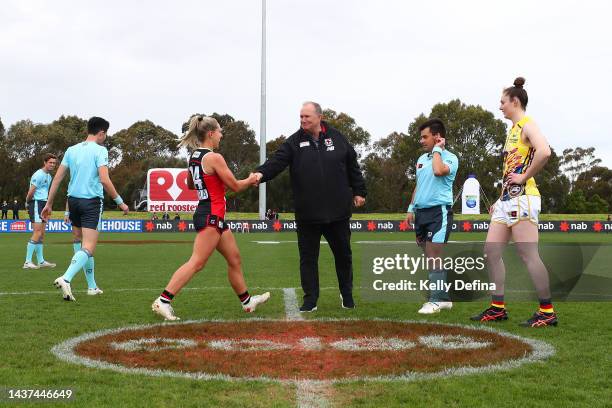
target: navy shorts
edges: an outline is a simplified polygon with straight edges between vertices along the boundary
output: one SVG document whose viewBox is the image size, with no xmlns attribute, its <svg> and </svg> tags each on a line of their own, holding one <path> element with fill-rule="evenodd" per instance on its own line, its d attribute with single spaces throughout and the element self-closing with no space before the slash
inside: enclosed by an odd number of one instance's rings
<svg viewBox="0 0 612 408">
<path fill-rule="evenodd" d="M 204 206 L 199 205 L 194 213 L 193 217 L 194 227 L 197 232 L 199 232 L 209 226 L 216 228 L 217 231 L 222 234 L 225 231 L 229 229 L 229 227 L 223 218 L 216 215 L 211 214 L 209 209 Z"/>
<path fill-rule="evenodd" d="M 415 231 L 418 241 L 423 242 L 428 241 L 434 243 L 447 243 L 452 227 L 453 217 L 453 213 L 450 205 L 441 205 L 433 207 L 421 209 L 416 209 L 415 214 Z"/>
<path fill-rule="evenodd" d="M 41 214 L 42 210 L 46 204 L 46 201 L 37 200 L 33 200 L 28 202 L 28 208 L 29 218 L 32 223 L 44 223 L 45 221 L 41 219 Z"/>
<path fill-rule="evenodd" d="M 94 229 L 97 229 L 98 225 L 101 220 L 103 209 L 103 199 L 99 198 L 90 198 L 92 199 L 68 197 L 68 206 L 70 214 L 69 217 L 71 222 L 74 227 Z"/>
</svg>

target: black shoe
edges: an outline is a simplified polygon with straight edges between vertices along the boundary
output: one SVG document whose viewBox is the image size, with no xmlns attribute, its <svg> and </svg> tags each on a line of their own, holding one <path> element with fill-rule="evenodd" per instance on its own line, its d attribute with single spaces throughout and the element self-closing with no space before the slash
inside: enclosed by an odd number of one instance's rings
<svg viewBox="0 0 612 408">
<path fill-rule="evenodd" d="M 481 313 L 477 315 L 470 317 L 470 320 L 475 321 L 485 322 L 490 321 L 502 321 L 508 319 L 508 314 L 505 308 L 499 308 L 491 306 L 485 310 Z"/>
<path fill-rule="evenodd" d="M 553 326 L 557 326 L 558 320 L 556 313 L 552 313 L 536 312 L 531 318 L 526 321 L 519 324 L 520 326 L 525 327 L 536 327 Z"/>
<path fill-rule="evenodd" d="M 317 310 L 317 308 L 316 304 L 311 304 L 305 303 L 300 307 L 299 311 L 303 313 L 308 313 L 313 312 Z"/>
<path fill-rule="evenodd" d="M 352 294 L 348 294 L 344 295 L 340 294 L 341 304 L 342 308 L 347 309 L 353 309 L 355 308 L 355 304 L 353 299 Z"/>
</svg>

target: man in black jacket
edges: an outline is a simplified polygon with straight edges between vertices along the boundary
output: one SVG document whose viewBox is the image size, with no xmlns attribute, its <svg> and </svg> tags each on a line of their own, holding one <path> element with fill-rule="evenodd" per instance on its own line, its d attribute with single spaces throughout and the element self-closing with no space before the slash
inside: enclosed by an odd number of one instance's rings
<svg viewBox="0 0 612 408">
<path fill-rule="evenodd" d="M 259 182 L 265 182 L 272 179 L 289 166 L 297 226 L 301 284 L 304 292 L 304 302 L 300 309 L 301 313 L 316 311 L 319 294 L 318 262 L 321 234 L 325 237 L 335 258 L 335 265 L 343 308 L 354 309 L 352 290 L 353 278 L 349 220 L 351 216 L 351 203 L 360 208 L 365 202 L 366 189 L 364 180 L 357 161 L 357 154 L 346 138 L 339 132 L 321 120 L 322 112 L 320 105 L 314 102 L 305 102 L 300 112 L 301 128 L 286 140 L 268 160 L 256 169 Z"/>
</svg>

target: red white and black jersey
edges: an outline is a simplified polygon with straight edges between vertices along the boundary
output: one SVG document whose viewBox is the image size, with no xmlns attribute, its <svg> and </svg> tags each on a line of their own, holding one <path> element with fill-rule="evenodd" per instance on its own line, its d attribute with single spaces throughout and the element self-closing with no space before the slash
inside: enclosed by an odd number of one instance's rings
<svg viewBox="0 0 612 408">
<path fill-rule="evenodd" d="M 189 171 L 199 198 L 198 211 L 200 213 L 215 215 L 220 218 L 224 219 L 226 210 L 225 186 L 217 174 L 206 174 L 202 162 L 206 154 L 213 153 L 210 149 L 201 148 L 194 151 L 191 156 L 189 162 Z"/>
</svg>

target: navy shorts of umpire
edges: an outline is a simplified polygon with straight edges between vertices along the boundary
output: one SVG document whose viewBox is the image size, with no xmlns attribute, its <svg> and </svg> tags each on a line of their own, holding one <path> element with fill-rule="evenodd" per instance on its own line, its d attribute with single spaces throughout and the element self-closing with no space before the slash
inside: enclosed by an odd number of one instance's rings
<svg viewBox="0 0 612 408">
<path fill-rule="evenodd" d="M 450 205 L 440 205 L 434 207 L 419 209 L 415 209 L 415 232 L 419 241 L 428 241 L 434 243 L 447 243 L 452 228 L 453 218 L 453 213 Z"/>
</svg>

